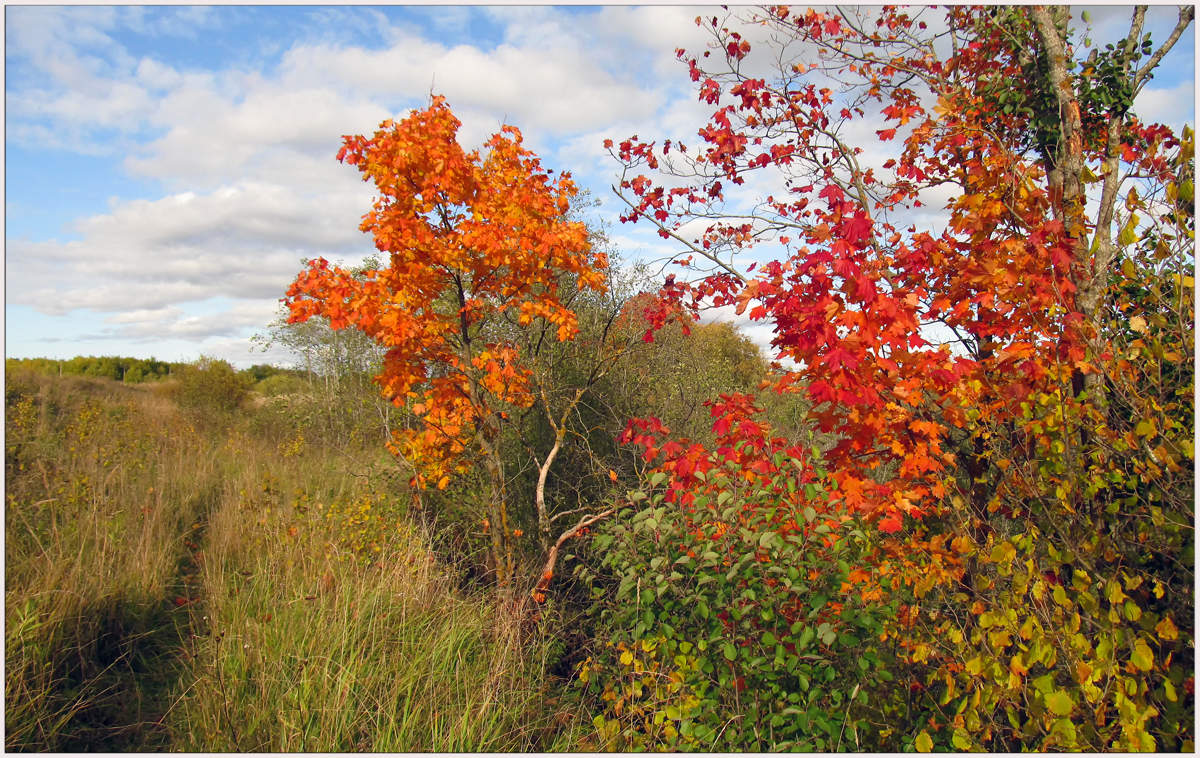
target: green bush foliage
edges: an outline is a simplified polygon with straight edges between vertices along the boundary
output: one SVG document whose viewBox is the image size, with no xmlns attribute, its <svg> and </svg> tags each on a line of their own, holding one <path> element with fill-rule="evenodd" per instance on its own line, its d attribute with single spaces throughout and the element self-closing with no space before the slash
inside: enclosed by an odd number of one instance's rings
<svg viewBox="0 0 1200 758">
<path fill-rule="evenodd" d="M 177 373 L 178 379 L 174 390 L 176 401 L 181 407 L 202 417 L 208 414 L 230 414 L 237 410 L 248 396 L 251 382 L 250 378 L 237 372 L 227 361 L 202 356 L 196 363 L 186 366 Z"/>
<path fill-rule="evenodd" d="M 582 572 L 592 584 L 603 642 L 581 668 L 581 679 L 591 687 L 602 713 L 595 717 L 596 747 L 603 750 L 830 751 L 879 747 L 871 715 L 880 715 L 894 660 L 879 635 L 896 608 L 854 588 L 869 546 L 866 532 L 853 519 L 828 507 L 821 468 L 809 465 L 812 453 L 769 437 L 769 427 L 749 420 L 718 436 L 721 452 L 664 443 L 665 462 L 643 482 L 645 489 L 630 493 L 629 506 L 598 533 L 592 544 L 599 566 Z M 726 423 L 741 410 L 735 400 L 713 406 L 713 414 Z"/>
</svg>

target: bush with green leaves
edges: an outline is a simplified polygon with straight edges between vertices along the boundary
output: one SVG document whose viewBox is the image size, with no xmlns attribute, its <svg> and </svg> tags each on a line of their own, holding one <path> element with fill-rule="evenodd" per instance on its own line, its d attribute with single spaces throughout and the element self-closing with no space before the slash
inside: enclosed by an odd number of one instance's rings
<svg viewBox="0 0 1200 758">
<path fill-rule="evenodd" d="M 768 428 L 737 414 L 754 407 L 731 401 L 711 406 L 718 417 L 718 445 L 714 451 L 670 441 L 660 446 L 666 460 L 645 480 L 645 491 L 630 492 L 629 505 L 597 534 L 592 546 L 598 565 L 583 571 L 599 607 L 600 644 L 582 667 L 580 678 L 601 701 L 595 724 L 597 750 L 649 749 L 735 751 L 868 749 L 875 746 L 871 713 L 882 713 L 892 654 L 879 637 L 884 623 L 897 609 L 857 589 L 870 529 L 831 506 L 821 472 L 809 453 L 767 436 Z M 629 436 L 658 453 L 657 436 Z"/>
<path fill-rule="evenodd" d="M 237 410 L 249 392 L 250 378 L 240 374 L 226 361 L 202 356 L 196 363 L 187 365 L 178 372 L 178 383 L 174 390 L 175 398 L 180 407 L 200 415 L 213 413 L 228 414 Z"/>
</svg>

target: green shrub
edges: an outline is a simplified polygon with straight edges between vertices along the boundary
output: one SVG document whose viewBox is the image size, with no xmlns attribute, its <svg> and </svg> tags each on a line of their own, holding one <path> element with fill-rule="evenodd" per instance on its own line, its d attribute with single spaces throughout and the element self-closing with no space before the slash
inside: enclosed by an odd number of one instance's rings
<svg viewBox="0 0 1200 758">
<path fill-rule="evenodd" d="M 882 704 L 876 696 L 892 678 L 889 653 L 879 640 L 884 621 L 896 612 L 856 586 L 868 538 L 855 522 L 828 506 L 829 498 L 816 483 L 821 473 L 789 453 L 741 443 L 690 460 L 687 470 L 658 470 L 646 483 L 652 494 L 631 492 L 631 504 L 595 537 L 593 548 L 601 557 L 599 571 L 589 575 L 597 601 L 608 596 L 601 613 L 601 646 L 583 666 L 579 677 L 603 703 L 594 721 L 600 750 L 827 751 L 874 747 L 874 732 L 866 718 Z"/>
<path fill-rule="evenodd" d="M 201 415 L 211 413 L 229 414 L 237 410 L 248 395 L 250 380 L 245 376 L 240 374 L 226 361 L 202 356 L 196 363 L 185 366 L 178 374 L 178 383 L 175 389 L 175 399 L 181 408 Z"/>
<path fill-rule="evenodd" d="M 301 377 L 282 373 L 278 373 L 268 376 L 254 384 L 254 390 L 265 396 L 270 397 L 302 393 L 309 390 L 309 383 Z"/>
</svg>

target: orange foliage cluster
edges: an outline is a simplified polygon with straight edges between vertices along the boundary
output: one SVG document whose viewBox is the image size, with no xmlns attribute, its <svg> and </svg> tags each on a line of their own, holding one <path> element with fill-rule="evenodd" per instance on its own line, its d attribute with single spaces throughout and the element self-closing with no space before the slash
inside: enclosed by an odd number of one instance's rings
<svg viewBox="0 0 1200 758">
<path fill-rule="evenodd" d="M 561 303 L 559 288 L 565 274 L 574 277 L 578 287 L 603 291 L 605 254 L 590 248 L 586 226 L 567 217 L 576 188 L 567 173 L 554 178 L 522 144 L 520 130 L 507 125 L 485 143 L 485 153 L 464 150 L 455 139 L 460 124 L 440 95 L 427 107 L 398 122 L 385 121 L 371 137 L 347 136 L 338 156 L 375 185 L 378 195 L 359 228 L 373 234 L 376 247 L 387 255 L 386 267 L 354 275 L 321 259 L 312 261 L 289 289 L 287 299 L 292 323 L 322 315 L 333 328 L 356 327 L 389 349 L 378 381 L 386 395 L 409 408 L 421 421 L 416 428 L 397 431 L 392 448 L 422 468 L 413 483 L 446 485 L 449 475 L 462 467 L 461 454 L 474 445 L 482 425 L 503 414 L 505 406 L 527 407 L 532 401 L 527 371 L 515 346 L 488 328 L 510 313 L 521 326 L 541 318 L 555 326 L 558 340 L 570 340 L 577 331 L 575 314 Z"/>
</svg>

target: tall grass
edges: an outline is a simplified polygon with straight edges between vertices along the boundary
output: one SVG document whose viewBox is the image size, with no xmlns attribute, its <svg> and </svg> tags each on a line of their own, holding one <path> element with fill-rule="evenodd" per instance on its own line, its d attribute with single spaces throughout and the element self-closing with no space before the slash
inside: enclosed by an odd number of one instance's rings
<svg viewBox="0 0 1200 758">
<path fill-rule="evenodd" d="M 134 737 L 150 746 L 155 743 L 152 715 L 134 677 L 146 684 L 172 676 L 171 655 L 163 653 L 177 636 L 169 605 L 164 602 L 178 581 L 176 568 L 183 550 L 181 536 L 203 513 L 204 499 L 197 496 L 213 477 L 211 463 L 195 430 L 179 423 L 168 399 L 107 381 L 70 377 L 58 379 L 20 375 L 8 379 L 6 390 L 6 662 L 5 683 L 7 748 L 72 750 L 125 742 Z"/>
<path fill-rule="evenodd" d="M 570 715 L 559 706 L 546 674 L 551 644 L 489 593 L 463 594 L 406 513 L 407 494 L 387 474 L 389 462 L 377 446 L 335 446 L 274 405 L 225 417 L 180 413 L 165 388 L 129 387 L 106 381 L 16 374 L 6 385 L 6 748 L 13 750 L 145 749 L 204 751 L 487 751 L 549 749 L 569 739 Z"/>
</svg>

